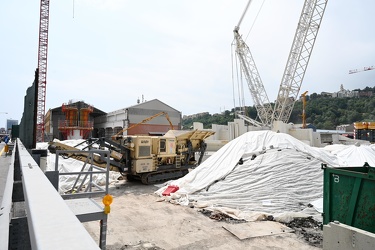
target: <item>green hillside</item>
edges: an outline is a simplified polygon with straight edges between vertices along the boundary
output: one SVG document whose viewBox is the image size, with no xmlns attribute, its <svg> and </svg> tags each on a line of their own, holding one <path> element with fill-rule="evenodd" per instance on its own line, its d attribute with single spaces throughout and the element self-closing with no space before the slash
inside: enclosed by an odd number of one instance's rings
<svg viewBox="0 0 375 250">
<path fill-rule="evenodd" d="M 335 129 L 337 125 L 348 124 L 359 121 L 375 121 L 375 88 L 367 87 L 362 90 L 357 89 L 353 91 L 359 91 L 360 97 L 351 97 L 335 98 L 328 96 L 323 96 L 315 93 L 306 96 L 307 103 L 306 106 L 306 122 L 312 124 L 319 129 Z M 234 117 L 234 108 L 230 111 L 228 110 L 220 114 L 207 114 L 194 118 L 189 118 L 183 119 L 183 128 L 190 128 L 194 122 L 200 122 L 204 124 L 204 128 L 211 128 L 211 124 L 227 125 L 227 123 L 233 121 Z M 289 121 L 296 124 L 302 123 L 301 113 L 302 115 L 302 101 L 297 101 L 295 105 Z M 247 116 L 248 116 L 254 119 L 257 117 L 257 110 L 253 107 L 246 107 Z M 372 96 L 364 96 L 367 95 L 371 95 L 372 92 Z"/>
</svg>

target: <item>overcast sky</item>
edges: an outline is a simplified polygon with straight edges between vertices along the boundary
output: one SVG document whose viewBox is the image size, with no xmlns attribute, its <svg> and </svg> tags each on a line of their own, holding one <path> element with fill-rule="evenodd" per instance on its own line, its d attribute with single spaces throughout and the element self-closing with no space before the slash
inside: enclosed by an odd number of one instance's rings
<svg viewBox="0 0 375 250">
<path fill-rule="evenodd" d="M 231 110 L 238 101 L 233 93 L 231 44 L 233 40 L 233 29 L 239 20 L 248 0 L 57 0 L 51 0 L 46 97 L 46 110 L 57 107 L 72 100 L 82 100 L 105 112 L 109 112 L 137 104 L 137 99 L 144 100 L 158 99 L 187 115 L 202 112 L 218 113 L 224 110 Z M 319 93 L 323 91 L 336 92 L 342 83 L 348 90 L 375 86 L 375 70 L 348 75 L 349 70 L 375 65 L 375 14 L 375 0 L 330 0 L 328 4 L 300 92 Z M 0 5 L 0 84 L 1 88 L 0 111 L 8 114 L 0 113 L 0 127 L 5 127 L 6 119 L 21 119 L 26 91 L 32 84 L 38 58 L 39 0 L 19 0 L 9 1 L 1 0 Z M 254 0 L 241 26 L 240 33 L 248 37 L 246 41 L 251 50 L 270 101 L 275 101 L 303 4 L 303 0 L 265 0 L 262 8 L 263 0 Z M 245 88 L 245 105 L 253 105 L 249 90 Z"/>
</svg>

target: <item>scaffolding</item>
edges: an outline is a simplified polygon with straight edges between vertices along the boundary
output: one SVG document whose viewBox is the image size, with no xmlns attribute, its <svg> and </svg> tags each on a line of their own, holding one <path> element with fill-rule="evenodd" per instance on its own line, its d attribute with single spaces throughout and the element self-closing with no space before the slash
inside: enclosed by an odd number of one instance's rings
<svg viewBox="0 0 375 250">
<path fill-rule="evenodd" d="M 82 107 L 79 107 L 75 104 L 62 104 L 62 111 L 65 115 L 65 120 L 58 120 L 58 129 L 62 132 L 64 139 L 87 139 L 93 129 L 93 121 L 90 121 L 90 115 L 93 111 L 93 107 L 89 105 L 86 105 Z"/>
</svg>

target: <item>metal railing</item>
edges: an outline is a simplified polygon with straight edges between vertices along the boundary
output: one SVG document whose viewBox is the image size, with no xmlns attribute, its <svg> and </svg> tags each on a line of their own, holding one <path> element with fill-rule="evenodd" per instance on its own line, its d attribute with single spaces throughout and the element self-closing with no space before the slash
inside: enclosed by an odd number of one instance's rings
<svg viewBox="0 0 375 250">
<path fill-rule="evenodd" d="M 12 158 L 10 170 L 19 168 L 22 174 L 22 186 L 24 201 L 26 212 L 30 243 L 32 249 L 99 249 L 99 247 L 64 200 L 51 183 L 19 139 L 18 138 Z M 7 195 L 5 200 L 7 204 L 5 214 L 6 222 L 1 219 L 1 227 L 3 230 L 3 223 L 8 224 L 8 230 L 2 231 L 2 235 L 9 234 L 9 229 L 11 221 L 8 216 L 9 204 L 9 191 L 5 191 Z M 4 240 L 2 236 L 0 249 L 8 249 L 9 237 Z M 11 172 L 8 177 L 7 182 L 13 182 Z"/>
<path fill-rule="evenodd" d="M 93 128 L 94 122 L 92 121 L 88 121 L 70 120 L 59 120 L 58 123 L 58 127 L 61 128 Z"/>
<path fill-rule="evenodd" d="M 81 171 L 63 173 L 59 172 L 59 176 L 76 175 L 76 179 L 69 193 L 61 194 L 62 198 L 76 198 L 81 197 L 90 198 L 108 194 L 109 173 L 110 163 L 110 152 L 108 151 L 92 149 L 88 151 L 82 150 L 57 150 L 56 153 L 55 167 L 55 171 L 59 171 L 58 167 L 59 157 L 60 156 L 64 157 L 73 154 L 81 156 L 83 155 L 87 155 L 83 165 L 80 170 Z M 106 179 L 105 182 L 106 183 L 104 188 L 95 183 L 95 182 L 93 177 L 104 174 Z M 106 168 L 98 167 L 94 165 L 95 157 L 99 157 L 97 156 L 100 155 L 99 159 L 103 159 L 106 163 Z"/>
</svg>

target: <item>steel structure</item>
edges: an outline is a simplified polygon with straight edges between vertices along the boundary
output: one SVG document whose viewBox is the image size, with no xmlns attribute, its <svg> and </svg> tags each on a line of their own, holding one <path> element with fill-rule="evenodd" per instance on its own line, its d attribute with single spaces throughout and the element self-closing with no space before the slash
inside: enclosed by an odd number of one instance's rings
<svg viewBox="0 0 375 250">
<path fill-rule="evenodd" d="M 300 89 L 316 39 L 328 0 L 305 0 L 305 2 L 300 17 L 292 46 L 287 63 L 280 86 L 272 118 L 273 121 L 280 120 L 286 123 L 288 122 Z"/>
<path fill-rule="evenodd" d="M 48 41 L 49 13 L 49 6 L 50 0 L 41 0 L 40 5 L 40 13 L 39 36 L 38 59 L 38 73 L 37 96 L 37 112 L 36 123 L 36 142 L 44 142 L 44 120 L 45 108 L 46 88 L 47 80 L 46 82 L 47 68 L 47 63 Z"/>
<path fill-rule="evenodd" d="M 240 61 L 241 69 L 245 76 L 259 117 L 263 126 L 271 127 L 274 121 L 280 120 L 286 123 L 289 119 L 299 92 L 312 51 L 326 6 L 328 0 L 305 0 L 298 24 L 294 39 L 285 70 L 283 75 L 275 105 L 273 108 L 268 98 L 259 74 L 249 48 L 239 34 L 239 28 L 243 18 L 252 0 L 249 1 L 242 15 L 238 25 L 234 28 L 234 35 L 236 43 L 236 53 Z"/>
<path fill-rule="evenodd" d="M 85 215 L 86 219 L 98 220 L 95 216 L 99 214 L 93 214 L 94 210 L 89 206 L 84 205 L 80 210 L 81 214 L 76 213 L 68 203 L 64 201 L 28 150 L 23 144 L 19 138 L 15 143 L 15 152 L 12 154 L 6 181 L 0 219 L 0 249 L 99 249 L 100 245 L 104 250 L 106 245 L 101 242 L 97 244 L 80 222 Z M 22 203 L 22 208 L 26 210 L 24 216 L 14 216 L 12 210 L 16 207 L 16 203 Z M 107 221 L 100 204 L 96 204 L 96 210 L 100 210 L 101 220 Z M 13 228 L 17 227 L 17 231 Z"/>
<path fill-rule="evenodd" d="M 250 6 L 251 0 L 249 0 L 247 5 L 238 24 L 234 29 L 234 37 L 236 44 L 236 53 L 238 57 L 240 62 L 240 66 L 244 74 L 248 84 L 249 89 L 255 105 L 257 112 L 262 124 L 267 125 L 271 123 L 269 119 L 272 115 L 273 111 L 272 107 L 270 103 L 265 89 L 251 53 L 249 48 L 242 38 L 239 32 L 240 25 L 246 13 L 249 6 Z M 238 116 L 248 121 L 252 119 L 243 115 Z M 260 125 L 253 122 L 252 123 L 253 125 L 258 126 Z"/>
</svg>

